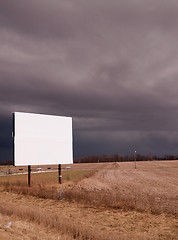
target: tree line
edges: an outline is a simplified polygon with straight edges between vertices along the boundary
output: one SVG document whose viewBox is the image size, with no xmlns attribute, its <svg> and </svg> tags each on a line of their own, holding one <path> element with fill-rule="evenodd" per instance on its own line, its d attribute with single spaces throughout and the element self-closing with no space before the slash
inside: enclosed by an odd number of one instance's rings
<svg viewBox="0 0 178 240">
<path fill-rule="evenodd" d="M 151 154 L 143 155 L 139 154 L 133 155 L 123 155 L 119 154 L 109 155 L 99 155 L 87 156 L 80 158 L 74 158 L 74 163 L 90 163 L 107 162 L 121 162 L 138 161 L 149 161 L 158 160 L 156 161 L 163 160 L 178 160 L 178 155 L 165 155 L 161 157 L 159 157 L 150 153 Z M 12 165 L 13 163 L 13 161 L 12 160 L 6 161 L 8 160 L 4 161 L 0 160 L 0 165 Z"/>
<path fill-rule="evenodd" d="M 121 162 L 138 161 L 142 161 L 165 160 L 178 160 L 178 155 L 165 155 L 161 157 L 159 157 L 150 153 L 151 154 L 143 155 L 139 154 L 133 155 L 123 155 L 119 154 L 109 155 L 99 155 L 87 156 L 80 158 L 76 158 L 74 159 L 74 163 L 90 163 L 107 162 Z"/>
</svg>

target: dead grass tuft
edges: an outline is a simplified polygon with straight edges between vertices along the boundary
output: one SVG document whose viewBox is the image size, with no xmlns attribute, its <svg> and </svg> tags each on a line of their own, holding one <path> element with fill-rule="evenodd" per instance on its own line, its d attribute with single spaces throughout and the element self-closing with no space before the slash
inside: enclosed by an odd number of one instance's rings
<svg viewBox="0 0 178 240">
<path fill-rule="evenodd" d="M 108 208 L 128 210 L 134 210 L 142 212 L 148 212 L 156 214 L 160 214 L 164 213 L 178 216 L 178 209 L 177 205 L 178 199 L 175 195 L 175 191 L 164 193 L 164 185 L 171 183 L 171 189 L 175 184 L 174 175 L 176 174 L 175 169 L 168 171 L 166 168 L 166 173 L 170 173 L 168 180 L 165 180 L 165 169 L 161 169 L 155 168 L 155 170 L 149 171 L 142 170 L 138 171 L 124 170 L 116 163 L 113 163 L 97 171 L 87 171 L 85 174 L 77 172 L 73 175 L 72 170 L 67 176 L 69 177 L 68 181 L 64 182 L 62 195 L 63 199 L 70 201 L 74 201 L 86 203 L 97 207 L 101 206 Z M 29 189 L 25 182 L 18 181 L 10 183 L 9 181 L 0 183 L 4 191 L 14 192 L 20 194 L 34 196 L 38 198 L 60 200 L 60 185 L 52 183 L 48 184 L 44 183 L 33 184 Z M 169 189 L 167 186 L 167 192 Z"/>
<path fill-rule="evenodd" d="M 177 216 L 178 211 L 177 210 L 177 201 L 175 201 L 170 203 L 166 196 L 156 197 L 150 193 L 144 194 L 138 192 L 136 193 L 133 192 L 132 195 L 125 195 L 121 192 L 119 188 L 111 191 L 106 189 L 107 190 L 89 190 L 82 188 L 78 187 L 74 184 L 70 188 L 64 186 L 62 192 L 62 196 L 64 200 L 70 201 L 74 201 L 87 204 L 98 207 L 102 206 L 103 207 L 108 208 L 128 210 L 135 210 L 141 212 L 149 212 L 155 214 L 160 214 L 164 213 L 171 214 Z M 27 187 L 27 186 L 18 182 L 15 184 L 11 184 L 8 182 L 4 184 L 3 191 L 14 192 L 19 194 L 32 196 L 40 198 L 47 199 L 60 200 L 60 185 L 52 185 L 36 184 L 31 187 Z"/>
<path fill-rule="evenodd" d="M 72 201 L 74 200 L 78 202 L 81 202 L 93 205 L 97 207 L 101 206 L 106 208 L 121 209 L 126 210 L 124 211 L 132 210 L 142 212 L 149 212 L 155 214 L 160 214 L 164 213 L 173 215 L 177 216 L 178 214 L 177 204 L 175 201 L 175 204 L 169 203 L 169 199 L 165 199 L 167 198 L 163 196 L 161 198 L 157 199 L 158 198 L 151 195 L 141 195 L 137 194 L 129 196 L 122 196 L 122 195 L 119 191 L 113 192 L 106 190 L 96 191 L 92 191 L 92 192 L 85 189 L 80 190 L 76 189 L 75 190 L 71 189 L 66 189 L 63 194 L 63 197 L 67 200 Z"/>
<path fill-rule="evenodd" d="M 70 236 L 74 239 L 85 240 L 97 240 L 101 239 L 105 240 L 109 239 L 109 235 L 95 232 L 92 231 L 92 229 L 88 229 L 87 226 L 75 224 L 73 221 L 63 215 L 53 214 L 55 213 L 49 213 L 45 210 L 37 208 L 34 205 L 33 209 L 29 209 L 29 207 L 22 206 L 21 208 L 17 208 L 17 206 L 12 204 L 2 204 L 4 205 L 0 205 L 0 213 L 7 216 L 16 216 L 21 219 L 27 220 L 31 222 L 34 222 L 47 228 L 51 230 L 52 229 L 59 231 L 64 234 L 68 234 Z"/>
</svg>

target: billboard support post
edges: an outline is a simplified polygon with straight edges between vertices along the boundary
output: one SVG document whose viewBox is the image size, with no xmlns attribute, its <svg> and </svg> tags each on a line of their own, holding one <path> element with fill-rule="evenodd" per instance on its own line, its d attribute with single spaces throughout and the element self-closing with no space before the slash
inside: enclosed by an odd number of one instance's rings
<svg viewBox="0 0 178 240">
<path fill-rule="evenodd" d="M 58 167 L 58 172 L 59 180 L 59 184 L 63 183 L 62 182 L 61 168 L 61 164 L 59 164 Z"/>
<path fill-rule="evenodd" d="M 31 184 L 31 167 L 32 166 L 28 165 L 28 185 L 30 188 Z"/>
</svg>

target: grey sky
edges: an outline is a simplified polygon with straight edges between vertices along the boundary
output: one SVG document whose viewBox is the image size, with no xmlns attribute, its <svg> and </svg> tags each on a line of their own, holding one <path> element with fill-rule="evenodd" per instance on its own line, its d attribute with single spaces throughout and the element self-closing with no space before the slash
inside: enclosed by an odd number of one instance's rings
<svg viewBox="0 0 178 240">
<path fill-rule="evenodd" d="M 53 0 L 49 1 L 45 0 L 0 0 L 0 132 L 0 158 L 10 158 L 11 140 L 9 136 L 11 125 L 11 112 L 20 111 L 72 116 L 74 129 L 74 152 L 76 157 L 87 155 L 111 153 L 131 154 L 135 146 L 141 154 L 178 154 L 178 127 L 177 123 L 178 111 L 178 0 L 89 0 Z"/>
</svg>

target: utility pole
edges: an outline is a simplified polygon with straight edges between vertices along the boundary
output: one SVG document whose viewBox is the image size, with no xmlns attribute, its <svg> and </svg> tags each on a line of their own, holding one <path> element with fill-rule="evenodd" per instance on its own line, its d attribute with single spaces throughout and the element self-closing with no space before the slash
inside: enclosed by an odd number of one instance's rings
<svg viewBox="0 0 178 240">
<path fill-rule="evenodd" d="M 134 156 L 135 166 L 135 170 L 136 168 L 136 149 L 134 149 Z"/>
</svg>

